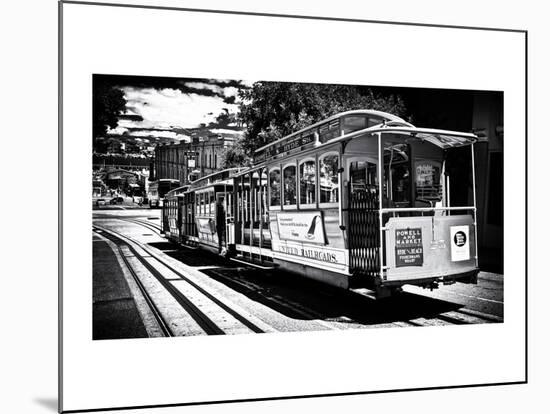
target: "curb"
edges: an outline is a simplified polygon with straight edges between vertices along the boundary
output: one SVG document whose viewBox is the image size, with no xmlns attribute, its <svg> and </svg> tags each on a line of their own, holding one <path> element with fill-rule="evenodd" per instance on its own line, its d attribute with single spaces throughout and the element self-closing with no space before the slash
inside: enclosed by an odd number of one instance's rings
<svg viewBox="0 0 550 414">
<path fill-rule="evenodd" d="M 501 274 L 494 273 L 481 271 L 478 275 L 478 279 L 493 281 L 502 282 L 503 280 L 503 275 Z"/>
</svg>

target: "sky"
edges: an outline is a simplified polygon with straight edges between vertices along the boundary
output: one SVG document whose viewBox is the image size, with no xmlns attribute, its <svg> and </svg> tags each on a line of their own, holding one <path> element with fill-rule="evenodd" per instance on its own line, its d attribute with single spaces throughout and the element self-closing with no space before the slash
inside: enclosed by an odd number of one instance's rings
<svg viewBox="0 0 550 414">
<path fill-rule="evenodd" d="M 201 123 L 208 124 L 215 121 L 216 117 L 222 112 L 237 113 L 239 100 L 238 95 L 239 88 L 249 88 L 253 82 L 229 80 L 182 78 L 170 78 L 135 76 L 109 75 L 94 75 L 94 83 L 103 83 L 120 88 L 123 92 L 127 102 L 125 115 L 119 121 L 118 127 L 109 131 L 110 134 L 120 135 L 126 133 L 139 137 L 156 136 L 177 139 L 187 139 L 183 129 L 198 127 Z"/>
</svg>

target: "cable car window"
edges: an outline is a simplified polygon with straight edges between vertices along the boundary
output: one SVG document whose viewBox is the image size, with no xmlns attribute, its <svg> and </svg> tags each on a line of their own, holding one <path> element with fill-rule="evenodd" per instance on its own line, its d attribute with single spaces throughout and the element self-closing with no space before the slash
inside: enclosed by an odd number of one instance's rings
<svg viewBox="0 0 550 414">
<path fill-rule="evenodd" d="M 396 144 L 389 143 L 384 149 L 384 205 L 392 207 L 410 207 L 411 187 L 411 175 L 409 165 L 409 148 L 407 144 L 400 143 Z"/>
<path fill-rule="evenodd" d="M 216 211 L 216 207 L 214 191 L 212 190 L 209 194 L 209 209 L 208 213 L 214 214 Z"/>
<path fill-rule="evenodd" d="M 244 204 L 243 202 L 244 208 L 244 221 L 246 222 L 250 221 L 251 217 L 251 197 L 250 174 L 246 174 L 244 177 L 244 182 L 243 180 L 244 185 L 243 190 Z"/>
<path fill-rule="evenodd" d="M 330 139 L 340 136 L 340 119 L 339 118 L 331 120 L 331 121 L 320 126 L 319 130 L 320 140 L 323 143 Z"/>
<path fill-rule="evenodd" d="M 301 162 L 299 172 L 300 170 L 300 204 L 314 204 L 316 201 L 316 166 L 314 160 L 310 160 Z"/>
<path fill-rule="evenodd" d="M 441 170 L 440 163 L 432 160 L 417 160 L 415 164 L 415 183 L 416 193 L 415 197 L 417 201 L 425 202 L 429 204 L 436 202 L 441 201 L 442 197 L 442 187 L 440 181 L 440 172 Z"/>
<path fill-rule="evenodd" d="M 268 223 L 269 218 L 268 217 L 268 209 L 266 204 L 267 202 L 267 178 L 266 169 L 262 169 L 261 172 L 260 184 L 261 188 L 261 214 L 263 215 L 262 219 L 264 223 Z"/>
<path fill-rule="evenodd" d="M 319 160 L 319 184 L 320 192 L 319 203 L 335 203 L 339 201 L 338 186 L 338 169 L 339 167 L 338 154 L 331 154 L 325 156 Z"/>
<path fill-rule="evenodd" d="M 342 127 L 344 134 L 363 129 L 367 127 L 367 118 L 364 116 L 348 116 L 343 119 L 343 123 Z"/>
<path fill-rule="evenodd" d="M 284 202 L 282 203 L 286 206 L 296 205 L 296 165 L 288 165 L 283 170 L 283 186 L 284 190 L 283 197 Z"/>
<path fill-rule="evenodd" d="M 281 181 L 280 172 L 279 168 L 269 170 L 269 182 L 270 202 L 269 206 L 281 206 L 281 194 L 280 190 L 281 186 Z"/>
<path fill-rule="evenodd" d="M 354 161 L 350 163 L 349 172 L 350 183 L 352 192 L 359 191 L 376 190 L 378 182 L 377 175 L 377 164 L 366 160 L 361 160 L 359 161 Z"/>
<path fill-rule="evenodd" d="M 381 124 L 384 122 L 384 119 L 380 117 L 369 117 L 368 120 L 368 127 L 370 127 Z"/>
<path fill-rule="evenodd" d="M 260 169 L 251 174 L 251 187 L 252 195 L 253 209 L 252 220 L 257 223 L 260 219 L 261 210 L 260 197 L 260 186 L 259 179 Z"/>
</svg>

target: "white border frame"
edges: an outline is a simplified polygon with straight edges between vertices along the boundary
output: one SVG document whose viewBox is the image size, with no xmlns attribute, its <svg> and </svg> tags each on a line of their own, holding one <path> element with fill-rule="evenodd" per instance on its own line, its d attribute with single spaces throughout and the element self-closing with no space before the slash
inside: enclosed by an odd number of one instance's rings
<svg viewBox="0 0 550 414">
<path fill-rule="evenodd" d="M 439 330 L 425 328 L 423 341 L 417 340 L 417 330 L 384 329 L 361 332 L 292 334 L 247 336 L 221 341 L 216 338 L 176 338 L 173 342 L 144 340 L 91 341 L 91 280 L 90 243 L 89 192 L 82 186 L 71 199 L 62 198 L 59 203 L 62 220 L 60 239 L 71 240 L 71 251 L 60 249 L 62 274 L 60 306 L 62 310 L 61 335 L 61 387 L 62 409 L 67 410 L 206 402 L 218 400 L 249 399 L 405 389 L 525 382 L 525 280 L 507 280 L 505 294 L 505 323 L 496 325 L 449 328 L 442 336 Z M 91 160 L 90 151 L 86 146 L 91 136 L 91 73 L 116 73 L 164 76 L 185 76 L 252 79 L 263 73 L 262 79 L 272 80 L 317 81 L 336 83 L 342 76 L 342 68 L 337 65 L 324 72 L 295 73 L 296 65 L 286 68 L 227 68 L 225 72 L 211 64 L 198 74 L 186 67 L 181 74 L 164 60 L 178 57 L 167 55 L 154 64 L 135 61 L 138 54 L 125 61 L 120 61 L 120 45 L 109 44 L 105 33 L 90 38 L 92 25 L 100 19 L 105 32 L 113 30 L 123 14 L 125 22 L 160 21 L 152 35 L 139 45 L 149 44 L 165 51 L 167 45 L 152 39 L 168 39 L 166 31 L 172 33 L 175 25 L 167 25 L 165 21 L 186 20 L 188 24 L 198 24 L 200 15 L 222 27 L 223 23 L 248 20 L 251 26 L 269 30 L 261 21 L 282 19 L 286 21 L 285 30 L 297 30 L 295 18 L 237 15 L 89 6 L 64 3 L 61 81 L 62 79 L 62 137 L 60 151 L 63 156 L 60 172 L 61 188 L 68 188 L 90 172 L 82 168 L 81 160 Z M 418 40 L 422 31 L 428 44 L 446 44 L 437 62 L 454 62 L 454 74 L 437 72 L 412 70 L 398 77 L 393 69 L 366 75 L 351 71 L 345 72 L 346 83 L 501 90 L 505 91 L 505 114 L 506 136 L 524 137 L 506 143 L 505 166 L 510 158 L 525 160 L 525 101 L 524 32 L 466 31 L 462 29 L 442 29 L 436 39 L 426 34 L 437 27 L 388 25 L 331 20 L 308 20 L 300 21 L 324 31 L 326 26 L 337 27 L 339 35 L 352 25 L 351 32 L 377 32 L 393 33 L 394 40 L 402 37 L 404 32 Z M 471 355 L 446 362 L 446 372 L 440 372 L 442 366 L 427 366 L 413 360 L 399 361 L 400 376 L 389 375 L 395 371 L 384 361 L 369 361 L 370 380 L 364 376 L 365 370 L 360 361 L 352 367 L 342 365 L 329 350 L 344 349 L 353 355 L 360 354 L 366 342 L 378 351 L 406 339 L 411 355 L 422 355 L 426 344 L 449 351 L 453 345 L 464 345 L 465 337 L 500 346 L 492 355 Z M 267 362 L 258 349 L 289 349 L 306 359 L 281 359 L 270 353 L 272 376 L 285 379 L 286 383 L 240 383 L 248 377 L 238 374 L 239 382 L 220 374 L 220 378 L 204 377 L 209 367 L 244 372 L 251 378 L 256 378 L 248 365 L 207 353 L 208 346 L 229 351 L 237 344 L 237 350 L 244 344 L 249 348 L 242 356 Z M 525 234 L 520 219 L 514 226 L 509 211 L 525 216 L 525 203 L 506 199 L 505 224 L 507 231 L 504 250 L 515 254 L 505 254 L 505 274 L 525 274 Z M 468 51 L 469 61 L 482 57 L 489 62 L 480 73 L 456 57 Z M 506 182 L 516 188 L 525 188 L 525 163 L 519 175 L 507 175 Z M 167 361 L 173 363 L 172 371 L 186 370 L 195 374 L 194 381 L 182 383 L 181 376 L 166 372 Z M 157 386 L 140 390 L 137 374 L 161 379 Z M 200 366 L 184 356 L 199 351 L 212 359 Z M 136 358 L 153 361 L 148 372 L 132 370 Z M 393 60 L 414 61 L 407 50 L 403 55 L 384 57 L 385 66 Z M 280 45 L 280 33 L 276 33 L 279 42 L 273 45 L 276 52 L 293 54 L 286 44 Z M 458 48 L 444 42 L 452 30 L 462 31 L 455 38 Z M 507 41 L 507 53 L 502 53 L 500 48 L 491 49 L 488 44 L 497 44 Z M 98 45 L 102 45 L 102 60 L 94 60 Z M 284 367 L 302 367 L 298 372 L 285 372 Z M 201 49 L 192 43 L 189 48 L 200 56 Z M 207 34 L 204 39 L 193 39 L 201 44 L 212 39 Z M 182 385 L 187 385 L 187 396 L 181 397 Z M 95 389 L 92 402 L 89 391 L 91 384 Z M 185 18 L 183 14 L 193 14 L 192 22 Z M 493 70 L 504 66 L 508 69 L 499 73 Z M 335 384 L 327 378 L 339 378 L 339 383 Z M 318 50 L 319 44 L 312 44 L 313 53 Z M 319 359 L 324 363 L 320 373 Z M 123 380 L 125 387 L 116 387 Z M 127 47 L 135 52 L 134 44 Z M 321 342 L 324 349 L 316 348 Z M 84 236 L 77 235 L 84 229 Z"/>
</svg>

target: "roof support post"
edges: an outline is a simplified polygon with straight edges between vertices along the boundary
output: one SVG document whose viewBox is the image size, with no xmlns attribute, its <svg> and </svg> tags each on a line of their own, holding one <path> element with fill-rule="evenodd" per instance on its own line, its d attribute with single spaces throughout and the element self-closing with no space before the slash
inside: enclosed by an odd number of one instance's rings
<svg viewBox="0 0 550 414">
<path fill-rule="evenodd" d="M 382 132 L 377 132 L 376 134 L 378 138 L 378 175 L 379 195 L 378 193 L 379 201 L 379 208 L 378 212 L 379 216 L 379 267 L 379 276 L 381 280 L 384 276 L 383 273 L 383 221 L 382 223 L 383 215 L 382 211 L 383 205 L 382 206 L 383 194 L 383 177 L 382 173 L 384 166 L 383 154 L 382 147 Z"/>
</svg>

